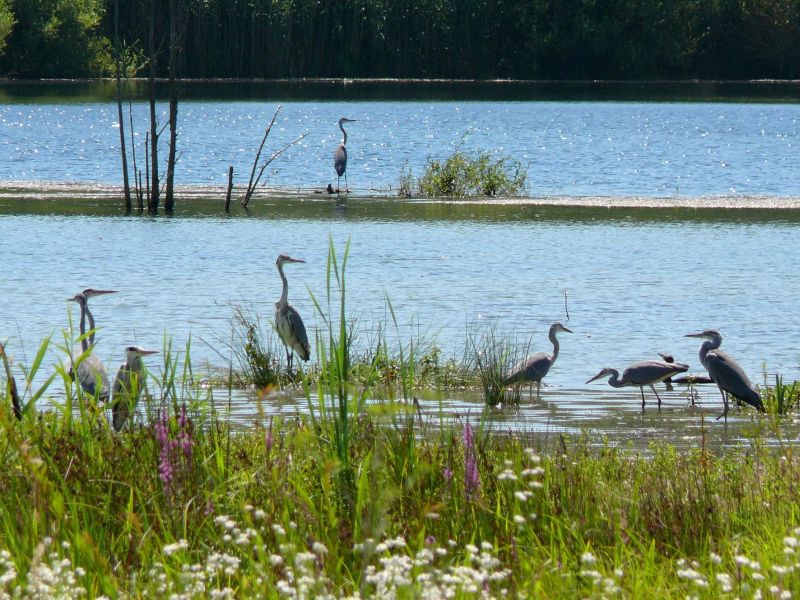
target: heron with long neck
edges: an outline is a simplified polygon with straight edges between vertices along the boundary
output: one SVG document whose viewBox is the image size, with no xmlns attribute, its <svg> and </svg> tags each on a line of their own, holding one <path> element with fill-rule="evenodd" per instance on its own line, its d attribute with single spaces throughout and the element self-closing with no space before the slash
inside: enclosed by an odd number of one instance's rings
<svg viewBox="0 0 800 600">
<path fill-rule="evenodd" d="M 719 348 L 722 342 L 722 337 L 719 331 L 714 329 L 710 329 L 700 332 L 688 334 L 685 336 L 704 339 L 699 351 L 700 362 L 705 367 L 714 383 L 718 386 L 723 399 L 723 412 L 718 418 L 727 417 L 729 406 L 727 394 L 729 394 L 753 407 L 760 412 L 764 412 L 764 407 L 760 395 L 751 382 L 741 366 L 729 355 Z"/>
<path fill-rule="evenodd" d="M 288 282 L 282 266 L 286 263 L 305 263 L 303 259 L 296 259 L 282 253 L 276 260 L 276 266 L 282 281 L 282 293 L 279 301 L 275 303 L 275 328 L 286 349 L 288 371 L 291 373 L 293 353 L 297 353 L 301 360 L 308 361 L 310 357 L 310 347 L 305 327 L 301 317 L 294 307 L 288 303 Z"/>
<path fill-rule="evenodd" d="M 548 337 L 553 346 L 553 352 L 549 354 L 545 352 L 539 352 L 522 360 L 511 369 L 503 381 L 504 385 L 516 385 L 527 384 L 532 387 L 533 383 L 537 383 L 537 400 L 540 399 L 541 382 L 555 362 L 559 354 L 560 345 L 556 335 L 560 332 L 573 333 L 560 323 L 555 323 L 550 326 Z"/>
<path fill-rule="evenodd" d="M 144 368 L 142 357 L 158 353 L 153 350 L 146 350 L 137 346 L 127 346 L 126 351 L 126 362 L 120 366 L 115 379 L 112 392 L 112 421 L 115 431 L 120 431 L 128 418 L 134 410 L 144 384 Z"/>
<path fill-rule="evenodd" d="M 117 292 L 113 290 L 100 290 L 89 288 L 67 300 L 77 302 L 81 308 L 80 329 L 80 345 L 75 347 L 72 351 L 70 373 L 76 371 L 78 381 L 85 392 L 103 401 L 107 400 L 109 395 L 109 384 L 107 372 L 101 361 L 93 351 L 96 333 L 95 320 L 88 306 L 88 300 L 93 297 Z M 86 322 L 88 318 L 89 332 L 86 331 Z M 73 367 L 77 362 L 77 370 Z"/>
<path fill-rule="evenodd" d="M 343 136 L 342 141 L 337 147 L 334 153 L 334 165 L 337 176 L 337 196 L 340 191 L 340 180 L 343 175 L 345 178 L 346 193 L 349 192 L 346 173 L 348 156 L 346 147 L 347 141 L 347 133 L 343 126 L 345 123 L 354 122 L 356 120 L 343 117 L 339 119 L 338 124 Z"/>
<path fill-rule="evenodd" d="M 679 373 L 687 372 L 688 368 L 687 364 L 653 360 L 649 360 L 635 363 L 624 370 L 621 378 L 617 369 L 605 368 L 585 383 L 588 383 L 608 376 L 608 384 L 616 388 L 631 386 L 636 386 L 640 387 L 642 402 L 641 406 L 643 412 L 645 409 L 645 398 L 643 388 L 647 384 L 657 397 L 659 411 L 661 407 L 661 400 L 653 384 L 666 380 Z"/>
</svg>

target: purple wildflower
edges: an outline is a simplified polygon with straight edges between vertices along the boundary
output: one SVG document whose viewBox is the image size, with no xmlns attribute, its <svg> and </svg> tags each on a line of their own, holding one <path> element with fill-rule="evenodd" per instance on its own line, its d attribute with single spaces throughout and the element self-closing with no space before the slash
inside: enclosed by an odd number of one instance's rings
<svg viewBox="0 0 800 600">
<path fill-rule="evenodd" d="M 446 483 L 450 483 L 451 479 L 452 481 L 453 474 L 452 470 L 448 467 L 445 467 L 442 474 L 444 479 Z"/>
<path fill-rule="evenodd" d="M 471 426 L 468 421 L 465 425 L 463 436 L 465 452 L 465 495 L 469 498 L 477 494 L 480 487 L 480 476 L 477 461 L 475 454 L 475 448 L 473 431 Z"/>
<path fill-rule="evenodd" d="M 174 478 L 174 467 L 172 463 L 171 451 L 172 445 L 169 434 L 169 423 L 166 413 L 161 414 L 159 410 L 159 414 L 154 428 L 156 439 L 160 447 L 159 458 L 159 475 L 165 487 L 167 489 Z"/>
<path fill-rule="evenodd" d="M 180 411 L 178 421 L 179 428 L 178 439 L 178 444 L 182 450 L 187 460 L 191 460 L 192 450 L 194 443 L 192 436 L 192 424 L 187 414 L 185 405 L 183 405 Z"/>
</svg>

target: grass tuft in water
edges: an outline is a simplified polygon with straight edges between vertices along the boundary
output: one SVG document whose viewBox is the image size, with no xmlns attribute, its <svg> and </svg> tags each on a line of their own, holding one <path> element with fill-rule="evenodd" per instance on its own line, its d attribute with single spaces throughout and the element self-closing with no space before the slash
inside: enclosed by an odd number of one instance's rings
<svg viewBox="0 0 800 600">
<path fill-rule="evenodd" d="M 497 331 L 496 323 L 492 322 L 484 326 L 471 327 L 468 334 L 468 350 L 470 354 L 468 359 L 478 375 L 483 392 L 484 402 L 489 406 L 495 406 L 502 403 L 509 404 L 517 404 L 520 400 L 520 386 L 508 386 L 503 383 L 512 366 L 516 363 L 523 354 L 518 348 L 514 337 Z"/>
</svg>

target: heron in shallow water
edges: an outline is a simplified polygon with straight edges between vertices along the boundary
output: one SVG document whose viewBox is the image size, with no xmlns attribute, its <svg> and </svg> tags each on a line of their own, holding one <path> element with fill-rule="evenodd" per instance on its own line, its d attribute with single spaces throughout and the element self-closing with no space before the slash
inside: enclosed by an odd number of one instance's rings
<svg viewBox="0 0 800 600">
<path fill-rule="evenodd" d="M 706 369 L 713 382 L 717 384 L 723 399 L 723 412 L 718 418 L 727 417 L 729 406 L 727 394 L 729 394 L 753 407 L 760 412 L 764 412 L 764 407 L 760 395 L 753 385 L 740 365 L 730 356 L 719 348 L 722 342 L 722 337 L 718 330 L 710 329 L 701 332 L 693 333 L 684 336 L 704 339 L 699 352 L 700 361 Z"/>
<path fill-rule="evenodd" d="M 13 413 L 17 420 L 22 420 L 22 411 L 21 402 L 17 387 L 15 378 L 13 376 L 9 359 L 5 351 L 5 344 L 0 342 L 0 356 L 4 364 L 7 381 L 7 395 L 9 395 L 11 400 Z"/>
<path fill-rule="evenodd" d="M 339 127 L 343 135 L 342 141 L 337 147 L 334 153 L 334 167 L 337 174 L 337 195 L 340 191 L 340 180 L 343 175 L 345 178 L 346 193 L 349 192 L 346 173 L 348 156 L 346 147 L 347 141 L 347 133 L 343 126 L 345 123 L 354 122 L 357 120 L 341 117 L 338 122 Z"/>
<path fill-rule="evenodd" d="M 560 323 L 553 323 L 549 330 L 549 339 L 553 345 L 553 352 L 549 354 L 545 352 L 539 352 L 522 360 L 511 369 L 503 381 L 503 385 L 520 384 L 527 384 L 531 386 L 535 383 L 537 384 L 537 400 L 540 400 L 540 394 L 541 382 L 557 359 L 559 352 L 559 343 L 556 335 L 560 332 L 572 333 L 572 331 L 564 326 Z"/>
<path fill-rule="evenodd" d="M 85 392 L 103 401 L 107 400 L 109 395 L 109 382 L 107 372 L 101 361 L 94 352 L 96 330 L 95 321 L 88 305 L 88 300 L 93 297 L 117 292 L 113 290 L 100 290 L 88 288 L 68 300 L 78 303 L 81 309 L 80 328 L 80 344 L 73 349 L 71 357 L 70 375 L 75 371 L 73 365 L 77 364 L 76 372 L 78 381 Z M 86 332 L 86 321 L 88 317 L 89 333 Z"/>
<path fill-rule="evenodd" d="M 291 374 L 293 352 L 297 353 L 301 360 L 308 361 L 310 357 L 310 347 L 305 327 L 301 317 L 294 307 L 288 303 L 288 282 L 283 270 L 283 264 L 288 263 L 305 263 L 303 259 L 296 259 L 282 253 L 275 262 L 282 281 L 282 294 L 279 301 L 275 303 L 275 327 L 285 347 L 286 351 L 288 370 Z"/>
<path fill-rule="evenodd" d="M 137 346 L 127 346 L 126 351 L 126 362 L 121 365 L 116 375 L 112 390 L 112 421 L 115 431 L 121 430 L 130 414 L 134 412 L 141 391 L 145 384 L 142 357 L 158 353 L 152 350 L 146 350 Z"/>
<path fill-rule="evenodd" d="M 631 386 L 636 386 L 640 387 L 642 402 L 642 412 L 645 408 L 645 398 L 643 388 L 647 384 L 657 396 L 659 411 L 661 407 L 661 400 L 655 388 L 654 384 L 688 370 L 687 364 L 653 360 L 648 360 L 635 363 L 626 368 L 620 378 L 618 370 L 611 368 L 605 368 L 586 382 L 587 384 L 607 376 L 609 385 L 616 388 Z"/>
</svg>

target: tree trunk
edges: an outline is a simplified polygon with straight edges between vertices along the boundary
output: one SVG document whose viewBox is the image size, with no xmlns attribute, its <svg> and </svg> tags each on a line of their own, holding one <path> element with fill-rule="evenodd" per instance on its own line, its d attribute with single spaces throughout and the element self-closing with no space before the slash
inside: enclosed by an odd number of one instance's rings
<svg viewBox="0 0 800 600">
<path fill-rule="evenodd" d="M 120 142 L 120 148 L 122 163 L 124 193 L 126 214 L 130 213 L 132 208 L 128 168 L 123 109 L 122 104 L 123 100 L 121 72 L 122 68 L 122 62 L 119 35 L 119 1 L 115 0 L 114 5 L 114 36 L 116 67 L 117 101 Z"/>
<path fill-rule="evenodd" d="M 158 139 L 159 135 L 156 108 L 156 87 L 155 83 L 157 62 L 155 23 L 156 2 L 151 2 L 151 7 L 149 29 L 149 65 L 148 90 L 150 114 L 150 190 L 148 205 L 148 212 L 153 215 L 158 214 L 159 196 L 158 153 Z"/>
<path fill-rule="evenodd" d="M 177 72 L 178 44 L 176 24 L 178 18 L 176 0 L 170 0 L 170 47 L 169 70 L 169 124 L 170 138 L 166 179 L 165 210 L 166 214 L 174 214 L 174 175 L 176 159 L 178 97 Z"/>
</svg>

